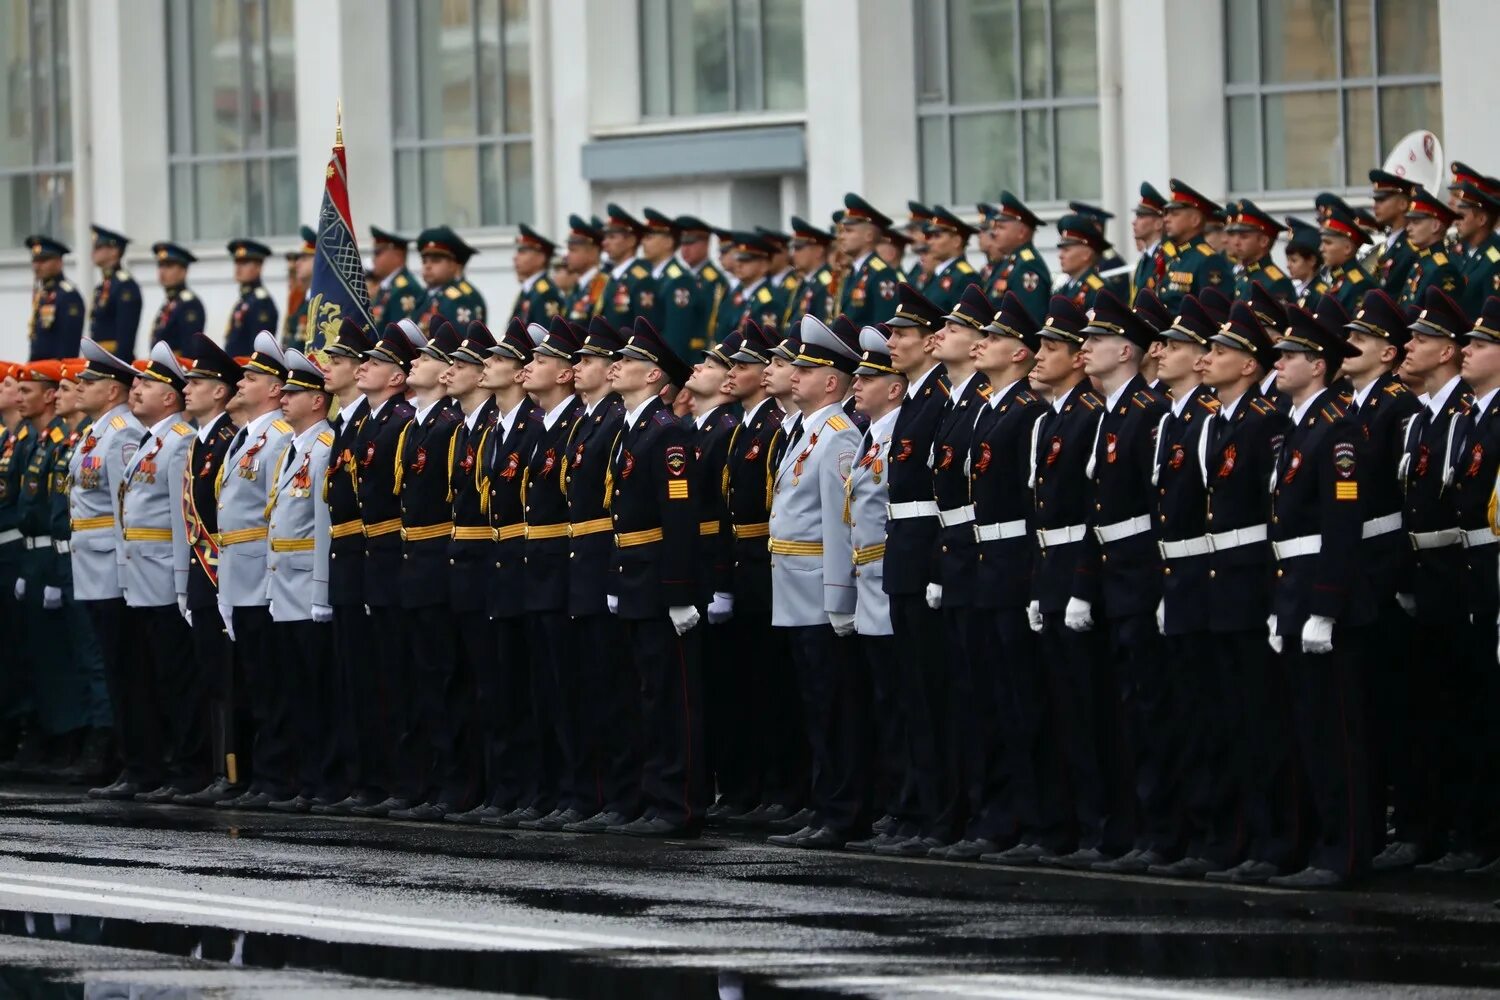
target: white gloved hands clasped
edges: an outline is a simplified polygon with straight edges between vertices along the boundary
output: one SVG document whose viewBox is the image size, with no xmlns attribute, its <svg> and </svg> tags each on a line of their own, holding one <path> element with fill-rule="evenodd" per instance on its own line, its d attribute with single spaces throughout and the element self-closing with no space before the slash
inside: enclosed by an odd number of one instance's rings
<svg viewBox="0 0 1500 1000">
<path fill-rule="evenodd" d="M 1417 611 L 1415 598 L 1413 594 L 1397 593 L 1395 596 L 1398 604 L 1405 613 L 1415 619 Z"/>
<path fill-rule="evenodd" d="M 846 637 L 853 634 L 855 627 L 855 616 L 852 614 L 829 612 L 828 619 L 836 635 L 840 637 Z"/>
<path fill-rule="evenodd" d="M 218 608 L 223 626 L 224 631 L 227 635 L 231 642 L 235 641 L 235 635 L 233 627 L 232 614 L 232 609 L 228 606 L 219 603 Z"/>
<path fill-rule="evenodd" d="M 1277 616 L 1273 614 L 1267 618 L 1268 636 L 1268 643 L 1275 653 L 1280 654 L 1283 649 L 1283 644 L 1282 637 L 1277 633 L 1278 624 L 1278 620 Z"/>
<path fill-rule="evenodd" d="M 1158 602 L 1155 613 L 1156 626 L 1160 635 L 1165 635 L 1165 609 L 1164 598 Z"/>
<path fill-rule="evenodd" d="M 191 614 L 187 606 L 187 598 L 186 594 L 177 594 L 177 605 L 180 615 L 191 625 Z"/>
<path fill-rule="evenodd" d="M 932 609 L 937 610 L 942 606 L 943 588 L 941 584 L 935 583 L 928 583 L 926 587 L 925 594 L 926 604 Z"/>
<path fill-rule="evenodd" d="M 331 623 L 333 619 L 333 610 L 330 606 L 314 603 L 311 608 L 311 613 L 312 621 L 319 624 Z"/>
<path fill-rule="evenodd" d="M 62 592 L 59 587 L 51 586 L 44 586 L 42 606 L 44 610 L 58 610 L 62 608 L 63 602 Z"/>
<path fill-rule="evenodd" d="M 1326 654 L 1332 651 L 1333 647 L 1332 637 L 1334 620 L 1325 616 L 1311 615 L 1304 624 L 1301 635 L 1302 649 L 1304 653 L 1316 655 Z"/>
<path fill-rule="evenodd" d="M 1083 632 L 1090 631 L 1094 624 L 1091 613 L 1091 603 L 1076 597 L 1071 597 L 1066 607 L 1064 620 L 1066 627 L 1075 632 Z"/>
<path fill-rule="evenodd" d="M 733 616 L 734 598 L 732 594 L 721 592 L 714 592 L 712 599 L 707 608 L 707 618 L 709 623 L 715 625 L 722 624 L 730 620 Z"/>
<path fill-rule="evenodd" d="M 669 607 L 668 613 L 677 635 L 681 637 L 697 625 L 701 619 L 700 615 L 696 607 L 689 605 Z"/>
<path fill-rule="evenodd" d="M 1030 629 L 1035 633 L 1040 633 L 1044 627 L 1044 621 L 1043 616 L 1040 610 L 1040 605 L 1038 600 L 1033 600 L 1028 605 L 1026 610 Z"/>
<path fill-rule="evenodd" d="M 606 597 L 606 606 L 609 613 L 614 614 L 618 614 L 619 600 L 618 595 L 608 594 Z"/>
<path fill-rule="evenodd" d="M 17 577 L 14 587 L 14 596 L 17 601 L 24 600 L 26 589 L 26 579 Z"/>
</svg>

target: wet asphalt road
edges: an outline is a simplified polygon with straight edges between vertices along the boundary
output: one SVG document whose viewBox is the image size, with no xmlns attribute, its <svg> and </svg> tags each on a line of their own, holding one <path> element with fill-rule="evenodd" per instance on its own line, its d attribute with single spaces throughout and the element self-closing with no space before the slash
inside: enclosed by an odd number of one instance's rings
<svg viewBox="0 0 1500 1000">
<path fill-rule="evenodd" d="M 747 836 L 664 843 L 332 818 L 288 817 L 80 801 L 75 790 L 23 788 L 0 792 L 0 997 L 228 997 L 484 993 L 567 998 L 978 997 L 1182 1000 L 1248 996 L 1448 997 L 1500 995 L 1500 882 L 1411 877 L 1374 881 L 1361 891 L 1317 895 L 963 864 L 897 861 L 775 848 Z"/>
</svg>

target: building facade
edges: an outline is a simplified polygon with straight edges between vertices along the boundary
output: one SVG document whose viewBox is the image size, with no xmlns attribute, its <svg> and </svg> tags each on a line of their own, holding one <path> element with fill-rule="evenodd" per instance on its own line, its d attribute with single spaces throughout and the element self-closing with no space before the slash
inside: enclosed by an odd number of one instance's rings
<svg viewBox="0 0 1500 1000">
<path fill-rule="evenodd" d="M 354 222 L 407 232 L 446 221 L 481 249 L 469 272 L 501 323 L 516 291 L 508 257 L 517 221 L 560 234 L 569 212 L 598 212 L 608 201 L 696 214 L 721 226 L 779 225 L 792 212 L 823 220 L 854 189 L 898 216 L 911 197 L 973 210 L 1009 187 L 1050 219 L 1072 198 L 1103 204 L 1118 214 L 1110 234 L 1130 261 L 1128 215 L 1139 181 L 1182 177 L 1207 194 L 1249 196 L 1275 211 L 1306 211 L 1320 188 L 1364 194 L 1367 172 L 1409 130 L 1436 131 L 1448 155 L 1500 174 L 1500 136 L 1484 96 L 1498 90 L 1500 65 L 1482 49 L 1500 26 L 1494 0 L 0 0 L 0 347 L 0 357 L 23 357 L 32 280 L 22 237 L 43 230 L 73 246 L 67 274 L 86 290 L 96 282 L 88 257 L 90 221 L 132 236 L 127 262 L 146 289 L 144 328 L 159 302 L 148 246 L 159 238 L 186 243 L 200 257 L 189 283 L 207 301 L 209 333 L 222 332 L 235 294 L 225 241 L 247 235 L 290 250 L 299 223 L 315 219 L 339 101 L 342 105 Z M 270 261 L 266 284 L 284 300 L 284 269 Z"/>
</svg>

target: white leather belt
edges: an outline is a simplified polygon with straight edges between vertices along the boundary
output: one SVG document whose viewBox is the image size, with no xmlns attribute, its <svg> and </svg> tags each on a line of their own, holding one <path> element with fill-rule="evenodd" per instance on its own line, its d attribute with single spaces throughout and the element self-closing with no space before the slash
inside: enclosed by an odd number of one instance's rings
<svg viewBox="0 0 1500 1000">
<path fill-rule="evenodd" d="M 1211 533 L 1207 536 L 1213 551 L 1217 552 L 1229 550 L 1247 545 L 1263 542 L 1267 539 L 1267 529 L 1265 525 L 1255 525 L 1223 532 Z"/>
<path fill-rule="evenodd" d="M 938 514 L 939 522 L 942 527 L 956 526 L 973 522 L 975 517 L 975 509 L 973 503 L 956 508 L 947 510 L 939 510 Z"/>
<path fill-rule="evenodd" d="M 888 520 L 898 520 L 925 517 L 938 516 L 939 511 L 935 501 L 925 500 L 890 504 L 886 504 L 887 516 Z"/>
<path fill-rule="evenodd" d="M 1481 547 L 1495 544 L 1500 541 L 1500 536 L 1496 536 L 1490 528 L 1487 526 L 1483 528 L 1464 530 L 1462 534 L 1462 543 L 1465 548 Z"/>
<path fill-rule="evenodd" d="M 1449 547 L 1460 543 L 1462 536 L 1462 531 L 1457 528 L 1451 528 L 1434 531 L 1420 532 L 1410 532 L 1409 536 L 1413 549 L 1419 550 Z"/>
<path fill-rule="evenodd" d="M 1094 532 L 1100 544 L 1108 544 L 1138 535 L 1150 530 L 1151 523 L 1149 515 L 1142 514 L 1122 521 L 1096 527 Z"/>
<path fill-rule="evenodd" d="M 1362 525 L 1361 538 L 1366 539 L 1378 537 L 1400 530 L 1402 523 L 1402 516 L 1400 512 L 1390 514 L 1367 520 Z"/>
<path fill-rule="evenodd" d="M 1214 551 L 1207 535 L 1194 538 L 1172 541 L 1159 541 L 1158 546 L 1160 554 L 1163 559 L 1177 559 L 1206 555 Z"/>
<path fill-rule="evenodd" d="M 1026 520 L 1014 520 L 1008 522 L 984 524 L 975 524 L 974 529 L 976 542 L 986 542 L 1021 537 L 1026 534 Z"/>
<path fill-rule="evenodd" d="M 44 535 L 42 536 L 32 536 L 26 537 L 24 542 L 26 550 L 34 550 L 40 548 L 51 548 L 53 545 L 53 539 L 49 536 Z"/>
<path fill-rule="evenodd" d="M 1284 560 L 1302 556 L 1318 554 L 1321 550 L 1321 544 L 1322 540 L 1320 535 L 1309 535 L 1278 542 L 1272 542 L 1273 550 L 1276 559 Z"/>
<path fill-rule="evenodd" d="M 1072 525 L 1067 527 L 1037 529 L 1036 534 L 1039 544 L 1044 547 L 1081 542 L 1085 536 L 1086 525 Z"/>
<path fill-rule="evenodd" d="M 56 540 L 54 548 L 58 554 L 70 554 L 71 548 L 69 540 Z"/>
<path fill-rule="evenodd" d="M 6 544 L 12 542 L 21 540 L 23 536 L 21 532 L 17 529 L 0 531 L 0 544 Z"/>
</svg>

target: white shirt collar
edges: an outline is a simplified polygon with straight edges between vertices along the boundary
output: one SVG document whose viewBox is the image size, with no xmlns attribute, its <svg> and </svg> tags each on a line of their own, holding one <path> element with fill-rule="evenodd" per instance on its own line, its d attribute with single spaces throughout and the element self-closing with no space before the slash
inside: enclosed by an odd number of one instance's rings
<svg viewBox="0 0 1500 1000">
<path fill-rule="evenodd" d="M 522 408 L 524 401 L 524 396 L 523 401 L 512 407 L 509 412 L 498 412 L 498 421 L 501 428 L 501 438 L 507 437 L 514 426 L 517 416 Z"/>
<path fill-rule="evenodd" d="M 1437 392 L 1430 394 L 1427 405 L 1435 417 L 1439 415 L 1460 380 L 1461 376 L 1455 375 Z"/>
<path fill-rule="evenodd" d="M 279 410 L 270 410 L 256 417 L 245 427 L 246 441 L 257 439 L 264 432 L 271 422 L 279 418 Z"/>
<path fill-rule="evenodd" d="M 856 258 L 851 265 L 851 273 L 858 271 L 873 254 L 873 250 Z"/>
<path fill-rule="evenodd" d="M 697 429 L 702 429 L 710 417 L 714 414 L 718 407 L 714 406 L 702 413 L 694 416 L 694 424 Z"/>
<path fill-rule="evenodd" d="M 599 268 L 596 266 L 591 267 L 579 277 L 579 286 L 586 286 L 599 272 Z"/>
<path fill-rule="evenodd" d="M 479 416 L 483 411 L 486 403 L 482 402 L 471 412 L 465 414 L 464 419 L 467 428 L 471 433 L 476 426 Z"/>
<path fill-rule="evenodd" d="M 1311 408 L 1323 394 L 1320 392 L 1315 394 L 1305 401 L 1300 405 L 1294 407 L 1290 415 L 1291 423 L 1293 427 L 1300 425 L 1303 417 L 1307 415 Z"/>
<path fill-rule="evenodd" d="M 431 402 L 417 409 L 413 419 L 415 423 L 420 425 L 439 403 L 442 401 L 443 397 L 439 396 Z"/>
<path fill-rule="evenodd" d="M 1475 419 L 1482 417 L 1500 389 L 1492 389 L 1483 396 L 1478 398 L 1472 410 Z"/>
<path fill-rule="evenodd" d="M 673 257 L 669 256 L 656 265 L 652 267 L 651 273 L 653 278 L 660 278 L 668 265 L 674 261 Z"/>
<path fill-rule="evenodd" d="M 930 367 L 920 376 L 909 382 L 906 397 L 909 399 L 914 399 L 925 383 L 939 367 L 935 364 Z"/>
<path fill-rule="evenodd" d="M 544 426 L 548 431 L 552 428 L 565 410 L 570 406 L 577 397 L 573 395 L 569 395 L 562 400 L 558 405 L 544 414 Z"/>
<path fill-rule="evenodd" d="M 1244 399 L 1246 394 L 1242 394 L 1233 400 L 1228 402 L 1223 402 L 1221 396 L 1221 406 L 1218 414 L 1226 420 L 1230 419 L 1236 410 L 1240 402 Z"/>
<path fill-rule="evenodd" d="M 181 421 L 183 414 L 179 411 L 168 415 L 150 429 L 150 433 L 155 437 L 162 437 L 177 423 Z"/>
<path fill-rule="evenodd" d="M 227 418 L 227 413 L 222 412 L 198 428 L 197 436 L 200 443 L 207 443 L 210 434 L 218 425 L 220 421 Z"/>
<path fill-rule="evenodd" d="M 902 407 L 902 403 L 897 406 L 870 424 L 868 432 L 872 440 L 876 442 L 881 442 L 889 439 L 893 431 L 895 423 Z"/>
<path fill-rule="evenodd" d="M 391 287 L 396 277 L 400 274 L 402 269 L 398 268 L 390 273 L 380 280 L 379 287 L 382 289 L 387 289 Z"/>
<path fill-rule="evenodd" d="M 627 411 L 625 415 L 625 424 L 627 429 L 633 430 L 644 411 L 655 397 L 648 397 L 635 407 Z"/>
<path fill-rule="evenodd" d="M 742 298 L 747 298 L 751 295 L 762 285 L 767 283 L 767 278 L 761 278 L 756 280 L 753 284 L 747 285 L 741 285 L 739 292 Z"/>
<path fill-rule="evenodd" d="M 1174 417 L 1180 417 L 1188 403 L 1195 394 L 1196 386 L 1183 393 L 1180 399 L 1174 398 L 1171 402 L 1171 411 Z"/>
<path fill-rule="evenodd" d="M 1362 407 L 1374 389 L 1379 379 L 1373 379 L 1362 388 L 1354 391 L 1353 398 L 1354 404 L 1358 407 Z"/>
<path fill-rule="evenodd" d="M 1274 369 L 1263 378 L 1259 384 L 1259 390 L 1263 396 L 1270 392 L 1274 387 L 1275 381 L 1277 373 Z"/>
<path fill-rule="evenodd" d="M 992 409 L 997 408 L 1001 402 L 1019 382 L 1021 380 L 1015 380 L 992 393 L 987 403 Z"/>
<path fill-rule="evenodd" d="M 741 423 L 744 424 L 749 424 L 762 407 L 771 401 L 768 396 L 752 407 L 745 411 Z"/>
<path fill-rule="evenodd" d="M 322 420 L 312 426 L 296 437 L 294 445 L 299 454 L 306 454 L 307 450 L 311 448 L 312 444 L 323 431 L 331 429 L 327 420 Z"/>
<path fill-rule="evenodd" d="M 377 404 L 367 402 L 369 409 L 369 417 L 373 419 L 377 418 L 384 408 L 390 401 L 393 397 L 389 397 Z"/>
<path fill-rule="evenodd" d="M 523 281 L 519 290 L 523 293 L 530 291 L 543 276 L 545 274 L 545 270 L 535 273 Z"/>
<path fill-rule="evenodd" d="M 1133 379 L 1129 379 L 1110 393 L 1106 399 L 1106 411 L 1112 411 L 1130 385 Z"/>
<path fill-rule="evenodd" d="M 622 277 L 633 263 L 634 264 L 637 258 L 633 257 L 622 262 L 612 269 L 611 274 L 613 278 L 618 279 Z"/>
<path fill-rule="evenodd" d="M 938 265 L 933 271 L 934 275 L 939 274 L 960 258 L 956 257 L 950 257 Z"/>
<path fill-rule="evenodd" d="M 950 398 L 956 401 L 961 398 L 968 384 L 974 379 L 976 372 L 972 372 L 960 382 L 951 387 Z"/>
</svg>

